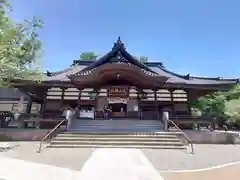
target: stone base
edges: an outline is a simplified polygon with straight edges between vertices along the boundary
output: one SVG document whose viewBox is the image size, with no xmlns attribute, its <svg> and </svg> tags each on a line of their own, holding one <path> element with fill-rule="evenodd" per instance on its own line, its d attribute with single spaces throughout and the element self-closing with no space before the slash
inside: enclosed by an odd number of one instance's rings
<svg viewBox="0 0 240 180">
<path fill-rule="evenodd" d="M 185 130 L 184 132 L 190 137 L 194 144 L 240 144 L 240 138 L 238 133 L 230 132 L 226 132 L 212 131 L 214 132 L 206 131 L 201 131 Z M 182 135 L 179 135 L 180 139 L 185 143 L 183 144 L 187 144 L 186 138 Z"/>
<path fill-rule="evenodd" d="M 40 141 L 49 131 L 50 130 L 36 129 L 14 129 L 7 128 L 5 129 L 0 129 L 0 141 Z"/>
</svg>

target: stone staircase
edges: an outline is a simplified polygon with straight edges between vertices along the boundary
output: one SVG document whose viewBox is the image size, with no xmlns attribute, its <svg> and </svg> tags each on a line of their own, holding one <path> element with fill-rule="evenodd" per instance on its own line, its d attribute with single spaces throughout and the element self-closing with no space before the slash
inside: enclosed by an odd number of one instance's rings
<svg viewBox="0 0 240 180">
<path fill-rule="evenodd" d="M 71 125 L 68 130 L 68 131 L 87 132 L 156 132 L 163 131 L 164 127 L 161 121 L 151 120 L 120 120 L 116 119 L 112 120 L 79 120 L 77 119 L 72 121 Z"/>
<path fill-rule="evenodd" d="M 58 134 L 51 142 L 48 147 L 53 148 L 133 148 L 166 149 L 186 149 L 186 148 L 177 136 L 179 134 L 176 132 L 164 132 L 162 123 L 160 121 L 150 120 L 86 120 L 74 120 L 68 131 Z"/>
</svg>

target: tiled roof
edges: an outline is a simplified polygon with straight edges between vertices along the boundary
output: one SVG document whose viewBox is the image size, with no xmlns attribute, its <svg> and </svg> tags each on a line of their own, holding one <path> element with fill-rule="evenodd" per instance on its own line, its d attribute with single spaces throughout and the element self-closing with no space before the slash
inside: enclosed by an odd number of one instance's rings
<svg viewBox="0 0 240 180">
<path fill-rule="evenodd" d="M 191 84 L 201 85 L 202 84 L 230 84 L 237 83 L 237 79 L 231 79 L 215 78 L 199 77 L 195 77 L 184 75 L 177 74 L 166 69 L 160 66 L 160 63 L 153 63 L 149 65 L 151 63 L 145 63 L 151 70 L 158 74 L 169 78 L 166 82 L 169 83 Z M 88 66 L 86 65 L 81 65 L 83 64 L 92 63 L 92 61 L 79 61 L 79 63 L 78 64 L 59 72 L 52 72 L 50 76 L 45 75 L 44 81 L 70 81 L 68 77 L 68 76 L 76 73 L 82 70 Z"/>
<path fill-rule="evenodd" d="M 238 79 L 231 79 L 215 78 L 197 77 L 193 77 L 189 75 L 181 75 L 177 74 L 159 66 L 154 66 L 156 67 L 149 67 L 157 73 L 163 75 L 161 76 L 165 76 L 169 78 L 166 82 L 167 83 L 172 83 L 189 84 L 194 84 L 198 85 L 205 84 L 230 84 L 237 83 Z"/>
<path fill-rule="evenodd" d="M 126 61 L 146 71 L 167 77 L 168 79 L 165 83 L 178 84 L 203 85 L 232 84 L 239 83 L 239 79 L 233 79 L 213 78 L 197 77 L 193 77 L 189 75 L 182 75 L 172 72 L 168 70 L 164 67 L 162 62 L 153 62 L 141 63 L 129 53 L 125 49 L 124 45 L 120 39 L 114 44 L 113 50 L 106 54 L 106 55 L 95 61 L 87 60 L 75 60 L 74 65 L 62 71 L 49 73 L 44 76 L 44 81 L 70 81 L 69 76 L 77 73 L 82 72 L 96 68 L 104 64 L 108 63 L 112 63 L 112 61 Z"/>
<path fill-rule="evenodd" d="M 49 76 L 46 75 L 48 74 L 45 74 L 44 79 L 44 81 L 70 81 L 70 79 L 68 77 L 69 75 L 74 74 L 80 71 L 84 68 L 87 67 L 82 65 L 77 64 L 77 65 L 71 67 L 67 69 L 60 72 L 51 72 L 51 75 Z"/>
</svg>

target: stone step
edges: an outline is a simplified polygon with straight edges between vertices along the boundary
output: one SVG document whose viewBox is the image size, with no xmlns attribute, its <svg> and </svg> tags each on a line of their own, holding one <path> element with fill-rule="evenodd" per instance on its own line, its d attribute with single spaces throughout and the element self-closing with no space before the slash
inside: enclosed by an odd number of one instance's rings
<svg viewBox="0 0 240 180">
<path fill-rule="evenodd" d="M 160 130 L 161 129 L 162 131 L 162 128 L 158 126 L 136 126 L 132 127 L 128 126 L 108 126 L 104 125 L 100 126 L 99 124 L 99 126 L 93 125 L 85 125 L 81 126 L 82 125 L 78 126 L 70 127 L 70 129 L 86 129 L 90 128 L 97 129 L 97 128 L 102 129 L 156 129 Z"/>
<path fill-rule="evenodd" d="M 97 136 L 101 135 L 110 136 L 159 136 L 157 137 L 164 136 L 173 136 L 180 135 L 183 133 L 181 132 L 160 132 L 162 131 L 156 132 L 116 132 L 112 131 L 108 132 L 97 132 L 91 131 L 93 132 L 88 132 L 70 131 L 66 131 L 63 133 L 57 134 L 59 135 L 63 135 L 82 136 Z"/>
<path fill-rule="evenodd" d="M 158 120 L 138 120 L 140 119 L 134 120 L 126 119 L 118 120 L 120 119 L 106 120 L 100 120 L 84 119 L 86 120 L 82 119 L 73 119 L 72 122 L 81 123 L 131 123 L 146 124 L 162 124 L 162 122 Z"/>
<path fill-rule="evenodd" d="M 180 142 L 180 140 L 179 139 L 175 137 L 171 138 L 167 138 L 149 137 L 86 137 L 88 136 L 82 137 L 59 137 L 59 136 L 55 138 L 54 141 L 68 141 L 72 142 L 79 141 L 109 141 L 107 142 L 114 141 L 147 141 L 145 140 L 152 142 L 150 141 L 159 142 Z"/>
<path fill-rule="evenodd" d="M 80 132 L 84 133 L 83 132 L 87 133 L 90 132 L 88 133 L 95 132 L 99 132 L 97 133 L 103 132 L 114 133 L 112 132 L 119 133 L 123 132 L 127 133 L 131 133 L 146 132 L 153 132 L 151 133 L 157 132 L 162 130 L 158 129 L 116 129 L 110 128 L 112 129 L 102 128 L 104 129 L 98 128 L 89 128 L 87 129 L 70 129 L 70 131 Z"/>
<path fill-rule="evenodd" d="M 90 125 L 112 125 L 116 124 L 123 125 L 129 124 L 127 125 L 141 125 L 139 126 L 144 125 L 142 126 L 149 125 L 154 125 L 152 126 L 160 125 L 164 125 L 161 123 L 156 122 L 152 123 L 148 123 L 146 122 L 142 123 L 138 122 L 134 121 L 136 122 L 124 121 L 109 121 L 111 122 L 107 121 L 103 122 L 93 121 L 92 122 L 88 121 L 80 121 L 76 122 L 72 121 L 71 124 L 75 124 Z"/>
<path fill-rule="evenodd" d="M 55 145 L 50 145 L 47 147 L 52 148 L 128 148 L 145 149 L 169 149 L 180 150 L 184 150 L 187 148 L 184 146 L 168 146 L 152 145 L 153 146 L 145 145 L 134 145 L 130 144 L 126 145 L 97 145 L 83 144 L 79 144 L 75 145 L 71 144 L 65 145 L 67 144 L 61 145 L 63 144 L 53 144 Z"/>
<path fill-rule="evenodd" d="M 132 133 L 126 134 L 109 134 L 99 133 L 85 134 L 71 133 L 67 133 L 65 134 L 58 134 L 57 138 L 58 137 L 66 137 L 70 138 L 73 137 L 80 138 L 84 137 L 89 138 L 96 138 L 100 137 L 113 138 L 137 138 L 135 137 L 142 138 L 169 138 L 167 139 L 175 138 L 178 136 L 174 134 L 143 134 L 130 134 Z"/>
<path fill-rule="evenodd" d="M 110 130 L 114 130 L 119 131 L 117 130 L 134 131 L 154 131 L 161 130 L 163 129 L 163 125 L 160 121 L 154 120 L 72 120 L 72 125 L 71 123 L 70 129 L 74 130 L 83 131 L 93 131 L 104 130 L 108 131 Z"/>
<path fill-rule="evenodd" d="M 79 125 L 81 126 L 70 127 L 70 129 L 77 129 L 92 128 L 97 128 L 112 129 L 162 129 L 161 127 L 155 126 L 136 126 L 132 127 L 128 126 L 105 126 L 107 125 L 97 126 L 93 125 L 83 126 Z"/>
<path fill-rule="evenodd" d="M 152 146 L 152 145 L 169 146 L 183 146 L 181 142 L 170 142 L 166 141 L 164 142 L 150 141 L 144 140 L 146 141 L 133 141 L 135 140 L 129 141 L 91 141 L 93 140 L 85 141 L 80 140 L 78 141 L 66 141 L 54 140 L 50 143 L 53 145 L 55 144 L 70 145 L 76 145 L 80 144 L 81 145 L 85 144 L 98 145 L 131 145 L 147 145 Z"/>
</svg>

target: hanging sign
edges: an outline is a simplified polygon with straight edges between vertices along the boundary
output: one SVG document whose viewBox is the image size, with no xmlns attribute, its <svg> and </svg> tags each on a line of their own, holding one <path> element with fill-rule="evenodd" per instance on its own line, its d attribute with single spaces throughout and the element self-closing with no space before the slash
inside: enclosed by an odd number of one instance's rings
<svg viewBox="0 0 240 180">
<path fill-rule="evenodd" d="M 128 88 L 124 87 L 112 87 L 110 88 L 109 89 L 109 96 L 127 96 L 128 94 Z"/>
</svg>

